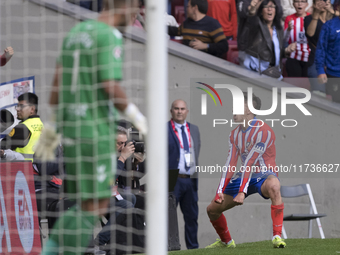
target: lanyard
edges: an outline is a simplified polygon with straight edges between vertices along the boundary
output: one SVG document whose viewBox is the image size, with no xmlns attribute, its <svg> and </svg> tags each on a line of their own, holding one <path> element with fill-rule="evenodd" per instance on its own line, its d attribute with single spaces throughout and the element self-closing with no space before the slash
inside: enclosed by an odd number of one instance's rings
<svg viewBox="0 0 340 255">
<path fill-rule="evenodd" d="M 178 132 L 175 127 L 174 121 L 172 120 L 171 119 L 171 123 L 173 130 L 175 133 L 177 137 L 179 142 L 182 149 L 184 148 L 181 142 Z M 188 123 L 186 123 L 186 126 L 189 138 L 189 148 L 191 148 L 191 138 L 190 131 Z"/>
</svg>

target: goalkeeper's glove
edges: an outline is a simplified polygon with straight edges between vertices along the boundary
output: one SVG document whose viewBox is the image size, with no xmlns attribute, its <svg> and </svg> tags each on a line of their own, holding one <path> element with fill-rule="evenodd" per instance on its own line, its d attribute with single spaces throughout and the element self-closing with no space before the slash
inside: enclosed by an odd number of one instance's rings
<svg viewBox="0 0 340 255">
<path fill-rule="evenodd" d="M 50 116 L 50 120 L 48 124 L 44 125 L 44 128 L 42 129 L 40 137 L 38 141 L 35 145 L 34 147 L 35 155 L 36 158 L 44 162 L 49 161 L 53 161 L 55 158 L 55 150 L 57 147 L 61 142 L 61 135 L 56 133 L 55 122 L 55 114 L 53 109 L 52 112 L 49 116 Z"/>
</svg>

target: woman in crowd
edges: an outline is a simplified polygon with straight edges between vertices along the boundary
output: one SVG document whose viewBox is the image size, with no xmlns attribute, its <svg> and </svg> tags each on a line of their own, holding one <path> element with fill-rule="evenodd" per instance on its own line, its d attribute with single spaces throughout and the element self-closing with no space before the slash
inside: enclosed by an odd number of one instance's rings
<svg viewBox="0 0 340 255">
<path fill-rule="evenodd" d="M 248 19 L 244 28 L 249 31 L 249 44 L 246 50 L 245 49 L 246 55 L 243 65 L 248 69 L 276 78 L 282 78 L 280 66 L 280 61 L 284 54 L 284 53 L 289 54 L 296 50 L 296 44 L 291 44 L 286 48 L 284 48 L 283 41 L 283 29 L 281 23 L 282 13 L 278 12 L 278 5 L 275 0 L 252 0 L 248 8 Z"/>
<path fill-rule="evenodd" d="M 325 84 L 318 83 L 317 78 L 318 74 L 314 62 L 316 48 L 319 37 L 320 32 L 323 25 L 326 21 L 332 19 L 334 15 L 339 15 L 338 11 L 334 11 L 331 4 L 329 0 L 326 2 L 322 0 L 313 0 L 313 14 L 305 17 L 304 21 L 304 25 L 309 46 L 311 50 L 309 57 L 310 58 L 308 70 L 308 77 L 310 78 L 311 90 L 314 91 L 320 91 L 325 93 Z"/>
</svg>

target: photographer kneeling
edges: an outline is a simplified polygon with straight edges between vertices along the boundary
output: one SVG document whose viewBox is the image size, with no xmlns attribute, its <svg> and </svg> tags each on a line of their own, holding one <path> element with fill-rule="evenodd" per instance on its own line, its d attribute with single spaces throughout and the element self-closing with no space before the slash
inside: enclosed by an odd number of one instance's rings
<svg viewBox="0 0 340 255">
<path fill-rule="evenodd" d="M 145 157 L 144 142 L 140 142 L 138 131 L 131 130 L 131 128 L 126 130 L 123 126 L 119 126 L 117 141 L 117 150 L 119 154 L 117 166 L 117 177 L 118 191 L 129 194 L 132 193 L 136 196 L 135 208 L 145 210 L 143 190 L 141 190 L 140 184 L 139 180 L 144 176 L 144 163 Z M 127 136 L 122 135 L 126 131 Z M 134 150 L 132 154 L 128 154 L 132 151 L 130 150 Z"/>
<path fill-rule="evenodd" d="M 96 238 L 95 244 L 101 246 L 103 249 L 108 250 L 106 247 L 111 243 L 111 231 L 116 228 L 112 224 L 124 225 L 123 221 L 125 221 L 127 217 L 126 215 L 129 208 L 134 208 L 137 200 L 135 195 L 131 191 L 130 189 L 139 188 L 139 179 L 140 175 L 136 175 L 139 171 L 140 165 L 144 160 L 144 144 L 142 144 L 133 140 L 128 141 L 128 131 L 125 131 L 125 127 L 118 127 L 116 143 L 118 157 L 117 162 L 117 167 L 116 186 L 113 188 L 112 195 L 110 202 L 110 206 L 111 218 L 110 214 L 105 216 L 108 220 L 108 221 Z M 120 244 L 125 244 L 125 240 L 120 240 L 123 235 L 116 235 L 116 242 Z M 138 204 L 141 204 L 144 208 L 144 199 L 138 196 Z M 135 152 L 137 147 L 139 152 Z M 129 133 L 129 138 L 132 136 Z M 128 184 L 131 183 L 131 186 Z M 144 223 L 144 219 L 142 223 Z"/>
</svg>

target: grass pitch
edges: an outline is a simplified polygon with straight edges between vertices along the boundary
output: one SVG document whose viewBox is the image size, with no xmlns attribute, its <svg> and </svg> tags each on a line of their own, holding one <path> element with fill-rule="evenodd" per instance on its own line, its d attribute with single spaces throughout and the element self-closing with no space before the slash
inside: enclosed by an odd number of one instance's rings
<svg viewBox="0 0 340 255">
<path fill-rule="evenodd" d="M 254 255 L 258 254 L 261 255 L 277 255 L 275 254 L 294 255 L 340 255 L 340 239 L 316 239 L 289 239 L 285 240 L 287 245 L 284 249 L 273 248 L 271 241 L 263 241 L 251 243 L 236 244 L 236 248 L 226 248 L 204 249 L 189 250 L 169 252 L 170 255 L 221 255 L 221 254 Z"/>
</svg>

